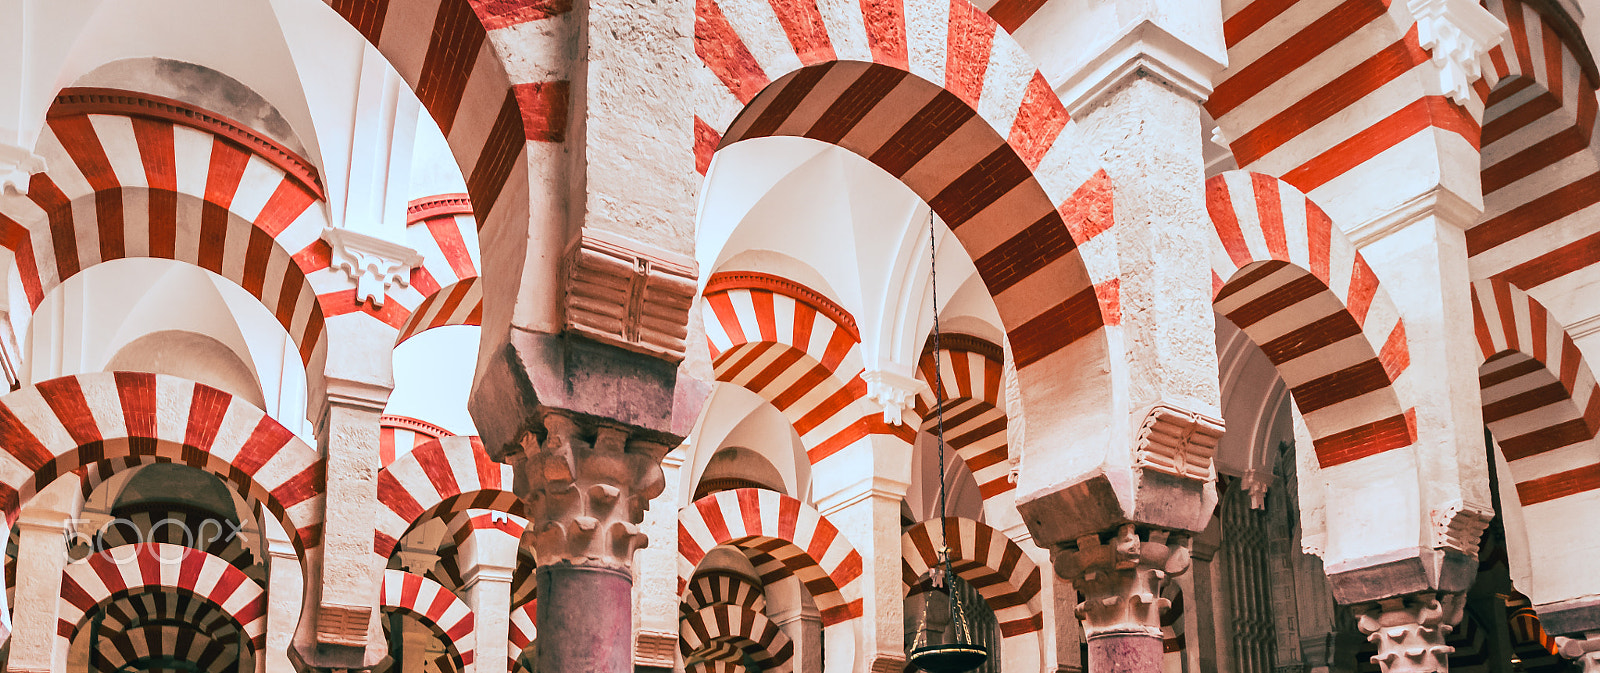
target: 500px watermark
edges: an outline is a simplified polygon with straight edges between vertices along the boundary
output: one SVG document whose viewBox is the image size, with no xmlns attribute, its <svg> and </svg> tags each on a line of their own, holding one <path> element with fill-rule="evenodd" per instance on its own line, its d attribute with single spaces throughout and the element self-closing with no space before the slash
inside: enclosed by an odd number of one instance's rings
<svg viewBox="0 0 1600 673">
<path fill-rule="evenodd" d="M 76 560 L 91 555 L 99 555 L 119 565 L 135 561 L 143 554 L 165 562 L 181 560 L 191 552 L 211 548 L 214 544 L 231 542 L 244 532 L 243 524 L 226 520 L 207 518 L 192 527 L 189 521 L 170 517 L 155 521 L 147 527 L 127 518 L 112 518 L 90 532 L 86 532 L 96 521 L 88 519 L 67 519 L 62 523 L 68 556 Z M 147 542 L 169 542 L 165 545 L 146 545 Z"/>
</svg>

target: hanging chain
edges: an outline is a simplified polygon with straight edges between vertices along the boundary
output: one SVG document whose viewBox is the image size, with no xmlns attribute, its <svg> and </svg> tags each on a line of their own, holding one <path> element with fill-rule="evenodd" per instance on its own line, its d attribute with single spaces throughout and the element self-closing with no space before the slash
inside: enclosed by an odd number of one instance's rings
<svg viewBox="0 0 1600 673">
<path fill-rule="evenodd" d="M 941 530 L 941 547 L 939 557 L 947 591 L 950 598 L 950 624 L 956 630 L 956 643 L 971 644 L 973 640 L 962 609 L 960 593 L 954 584 L 954 575 L 950 561 L 948 541 L 942 538 L 948 534 L 947 518 L 947 495 L 943 409 L 946 398 L 942 381 L 941 350 L 941 337 L 937 286 L 936 241 L 936 222 L 934 213 L 930 207 L 929 216 L 930 248 L 930 290 L 933 315 L 933 360 L 935 380 L 935 392 L 936 438 L 939 479 L 939 523 Z"/>
</svg>

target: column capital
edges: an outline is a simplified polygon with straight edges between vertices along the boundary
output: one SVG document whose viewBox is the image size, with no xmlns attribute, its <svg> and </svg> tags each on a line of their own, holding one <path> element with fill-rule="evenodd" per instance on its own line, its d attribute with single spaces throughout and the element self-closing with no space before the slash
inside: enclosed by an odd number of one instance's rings
<svg viewBox="0 0 1600 673">
<path fill-rule="evenodd" d="M 326 405 L 337 406 L 381 414 L 386 407 L 388 399 L 392 391 L 392 385 L 334 376 L 326 376 Z"/>
<path fill-rule="evenodd" d="M 1196 102 L 1204 101 L 1211 95 L 1216 77 L 1225 69 L 1226 64 L 1165 29 L 1154 21 L 1146 20 L 1134 25 L 1082 66 L 1074 71 L 1056 88 L 1071 117 L 1080 118 L 1099 104 L 1104 97 L 1128 81 L 1136 78 L 1151 77 L 1164 81 L 1169 87 Z"/>
<path fill-rule="evenodd" d="M 1125 524 L 1108 533 L 1084 535 L 1075 542 L 1053 550 L 1052 563 L 1058 576 L 1072 583 L 1086 598 L 1076 609 L 1077 617 L 1083 621 L 1087 639 L 1121 635 L 1139 635 L 1162 638 L 1160 616 L 1171 604 L 1161 594 L 1164 581 L 1188 571 L 1190 566 L 1191 538 L 1186 534 Z"/>
<path fill-rule="evenodd" d="M 1386 237 L 1428 217 L 1435 217 L 1463 230 L 1476 225 L 1482 215 L 1481 196 L 1475 196 L 1479 205 L 1441 186 L 1435 186 L 1427 192 L 1410 198 L 1398 205 L 1349 229 L 1346 233 L 1358 250 Z"/>
<path fill-rule="evenodd" d="M 1445 644 L 1446 638 L 1463 616 L 1465 604 L 1464 593 L 1425 591 L 1356 604 L 1349 607 L 1357 621 L 1357 627 L 1369 640 L 1377 645 L 1378 653 L 1370 659 L 1381 666 L 1383 673 L 1443 673 L 1448 671 L 1448 656 L 1455 649 Z"/>
<path fill-rule="evenodd" d="M 539 567 L 557 564 L 604 567 L 628 572 L 631 568 L 633 552 L 648 542 L 639 527 L 649 502 L 666 488 L 660 462 L 678 438 L 563 409 L 541 408 L 539 425 L 525 431 L 512 461 L 517 466 L 518 491 L 528 507 Z"/>
</svg>

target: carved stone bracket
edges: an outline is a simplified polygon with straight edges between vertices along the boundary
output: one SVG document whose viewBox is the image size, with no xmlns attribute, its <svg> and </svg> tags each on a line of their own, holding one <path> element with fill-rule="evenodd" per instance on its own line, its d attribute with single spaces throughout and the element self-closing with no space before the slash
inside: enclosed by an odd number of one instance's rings
<svg viewBox="0 0 1600 673">
<path fill-rule="evenodd" d="M 636 666 L 672 669 L 676 663 L 675 654 L 678 645 L 679 637 L 676 633 L 640 629 L 636 637 L 634 662 Z"/>
<path fill-rule="evenodd" d="M 1560 652 L 1563 657 L 1581 662 L 1583 673 L 1600 673 L 1600 631 L 1586 633 L 1583 639 L 1560 637 L 1555 638 Z"/>
<path fill-rule="evenodd" d="M 566 328 L 603 342 L 677 362 L 685 357 L 688 314 L 694 299 L 697 277 L 695 262 L 691 259 L 602 231 L 586 229 L 578 240 L 573 243 L 567 254 L 565 304 Z"/>
<path fill-rule="evenodd" d="M 1431 61 L 1436 73 L 1437 90 L 1429 92 L 1450 97 L 1456 104 L 1465 105 L 1472 99 L 1471 84 L 1481 78 L 1487 52 L 1502 41 L 1508 29 L 1486 9 L 1473 0 L 1407 0 L 1405 6 L 1416 26 L 1420 45 L 1431 52 Z M 1402 30 L 1409 29 L 1409 25 L 1402 25 Z"/>
<path fill-rule="evenodd" d="M 1450 549 L 1472 557 L 1477 556 L 1482 535 L 1494 516 L 1492 509 L 1456 500 L 1443 508 L 1434 511 L 1432 517 L 1435 535 L 1435 547 L 1441 549 Z"/>
<path fill-rule="evenodd" d="M 905 412 L 913 408 L 918 395 L 930 388 L 921 380 L 882 370 L 870 370 L 862 372 L 861 376 L 867 387 L 867 397 L 883 407 L 883 418 L 886 423 L 896 426 L 903 425 Z"/>
<path fill-rule="evenodd" d="M 1224 430 L 1224 424 L 1222 420 L 1159 403 L 1151 409 L 1139 428 L 1135 444 L 1136 458 L 1135 467 L 1154 470 L 1199 481 L 1205 481 L 1211 478 L 1212 459 Z"/>
<path fill-rule="evenodd" d="M 356 285 L 356 300 L 358 304 L 370 300 L 376 308 L 384 305 L 388 289 L 392 286 L 408 287 L 411 270 L 422 264 L 423 257 L 414 250 L 403 245 L 346 229 L 326 228 L 321 236 L 332 247 L 332 267 L 346 273 Z"/>
<path fill-rule="evenodd" d="M 1187 535 L 1156 529 L 1144 529 L 1126 523 L 1103 541 L 1100 535 L 1087 535 L 1078 539 L 1075 545 L 1056 550 L 1052 558 L 1056 573 L 1086 597 L 1075 609 L 1088 639 L 1116 635 L 1143 635 L 1161 639 L 1161 614 L 1170 607 L 1170 600 L 1161 597 L 1163 582 L 1188 570 L 1191 558 L 1192 542 Z"/>
<path fill-rule="evenodd" d="M 366 647 L 372 608 L 366 606 L 323 603 L 319 608 L 317 623 L 317 641 L 325 644 L 349 647 Z"/>
<path fill-rule="evenodd" d="M 874 656 L 872 663 L 869 669 L 871 673 L 900 673 L 906 669 L 906 657 L 880 653 Z"/>
<path fill-rule="evenodd" d="M 1250 468 L 1240 479 L 1240 484 L 1248 492 L 1250 499 L 1250 509 L 1255 510 L 1265 510 L 1266 497 L 1275 476 L 1271 470 Z"/>
<path fill-rule="evenodd" d="M 46 170 L 46 162 L 44 158 L 23 147 L 0 143 L 0 194 L 7 193 L 26 195 L 33 175 Z"/>
<path fill-rule="evenodd" d="M 648 541 L 638 528 L 650 500 L 663 492 L 665 483 L 660 461 L 671 447 L 665 437 L 641 436 L 630 428 L 568 411 L 543 408 L 543 430 L 524 433 L 520 454 L 512 457 L 517 468 L 519 493 L 528 507 L 534 548 L 539 566 L 559 564 L 600 567 L 630 571 L 633 553 Z"/>
<path fill-rule="evenodd" d="M 1465 601 L 1463 594 L 1453 593 L 1421 592 L 1350 606 L 1359 630 L 1377 645 L 1378 653 L 1370 660 L 1380 665 L 1383 673 L 1444 673 L 1448 671 L 1448 655 L 1455 650 L 1444 642 L 1463 615 Z"/>
</svg>

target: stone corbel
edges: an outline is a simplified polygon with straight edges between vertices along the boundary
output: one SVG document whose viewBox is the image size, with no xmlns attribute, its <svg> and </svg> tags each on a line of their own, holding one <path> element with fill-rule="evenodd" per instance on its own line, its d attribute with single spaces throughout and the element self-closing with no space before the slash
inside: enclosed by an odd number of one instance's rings
<svg viewBox="0 0 1600 673">
<path fill-rule="evenodd" d="M 1434 548 L 1452 550 L 1473 558 L 1477 556 L 1482 535 L 1494 516 L 1493 511 L 1489 508 L 1471 504 L 1456 500 L 1442 508 L 1433 511 L 1432 515 L 1435 537 Z"/>
<path fill-rule="evenodd" d="M 636 635 L 634 662 L 636 667 L 648 667 L 666 669 L 672 669 L 676 662 L 675 654 L 677 649 L 679 638 L 678 634 L 669 632 L 640 629 Z"/>
<path fill-rule="evenodd" d="M 1152 470 L 1198 481 L 1210 480 L 1212 471 L 1212 458 L 1223 433 L 1224 425 L 1222 420 L 1164 404 L 1157 404 L 1147 414 L 1138 431 L 1135 442 L 1135 467 Z"/>
<path fill-rule="evenodd" d="M 1253 468 L 1246 471 L 1240 481 L 1240 485 L 1245 488 L 1250 497 L 1250 509 L 1255 510 L 1264 510 L 1266 497 L 1274 477 L 1271 470 L 1260 470 Z"/>
<path fill-rule="evenodd" d="M 1406 0 L 1404 17 L 1400 17 L 1403 31 L 1416 23 L 1420 45 L 1430 51 L 1435 74 L 1430 93 L 1447 96 L 1458 105 L 1467 105 L 1472 99 L 1471 84 L 1481 78 L 1488 51 L 1500 43 L 1508 31 L 1507 27 L 1474 0 Z"/>
<path fill-rule="evenodd" d="M 370 300 L 375 307 L 383 307 L 387 292 L 391 286 L 408 287 L 411 271 L 422 264 L 424 258 L 416 251 L 398 243 L 341 228 L 326 228 L 321 237 L 332 247 L 332 266 L 346 273 L 356 285 L 356 300 L 358 304 Z"/>
<path fill-rule="evenodd" d="M 27 195 L 32 175 L 45 171 L 47 167 L 45 159 L 25 148 L 0 142 L 0 194 Z"/>
<path fill-rule="evenodd" d="M 1557 637 L 1556 642 L 1561 656 L 1571 660 L 1579 661 L 1582 665 L 1583 673 L 1600 673 L 1600 631 L 1593 631 L 1585 634 L 1584 638 Z"/>
<path fill-rule="evenodd" d="M 868 370 L 860 374 L 867 387 L 867 397 L 883 407 L 883 418 L 886 423 L 895 426 L 903 425 L 905 412 L 913 408 L 918 395 L 931 389 L 926 383 L 918 379 L 883 370 Z"/>
<path fill-rule="evenodd" d="M 599 230 L 587 229 L 570 247 L 565 261 L 566 271 L 565 310 L 566 328 L 602 342 L 676 362 L 685 357 L 688 317 L 697 287 L 696 265 L 693 259 Z"/>
</svg>

